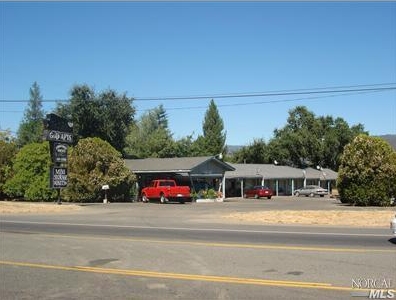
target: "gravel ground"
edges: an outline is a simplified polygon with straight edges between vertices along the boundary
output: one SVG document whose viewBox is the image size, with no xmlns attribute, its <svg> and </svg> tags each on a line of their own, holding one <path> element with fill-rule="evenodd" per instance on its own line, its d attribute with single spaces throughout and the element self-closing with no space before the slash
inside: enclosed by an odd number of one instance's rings
<svg viewBox="0 0 396 300">
<path fill-rule="evenodd" d="M 24 202 L 4 201 L 0 201 L 0 214 L 9 214 L 32 213 L 61 213 L 77 211 L 82 209 L 82 207 L 78 205 L 74 204 L 66 204 L 58 205 L 52 202 L 48 203 L 34 202 Z"/>
<path fill-rule="evenodd" d="M 270 211 L 262 211 L 242 213 L 233 213 L 223 216 L 223 218 L 236 222 L 248 224 L 288 224 L 311 225 L 323 225 L 363 227 L 385 227 L 389 228 L 390 220 L 395 214 L 394 212 L 387 210 L 363 211 L 314 211 L 310 210 L 306 211 L 278 210 L 272 210 Z"/>
</svg>

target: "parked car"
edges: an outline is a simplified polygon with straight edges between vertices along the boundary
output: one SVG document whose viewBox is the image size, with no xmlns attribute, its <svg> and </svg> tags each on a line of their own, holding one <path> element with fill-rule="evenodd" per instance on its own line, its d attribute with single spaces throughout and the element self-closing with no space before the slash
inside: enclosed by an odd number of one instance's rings
<svg viewBox="0 0 396 300">
<path fill-rule="evenodd" d="M 151 200 L 159 200 L 161 204 L 165 203 L 170 201 L 183 203 L 192 201 L 191 197 L 190 188 L 189 186 L 178 186 L 175 180 L 170 180 L 168 179 L 162 180 L 153 180 L 148 187 L 143 188 L 141 193 L 143 202 L 148 202 Z"/>
<path fill-rule="evenodd" d="M 273 195 L 273 191 L 269 188 L 265 186 L 253 186 L 255 187 L 248 188 L 244 190 L 244 198 L 253 197 L 256 199 L 263 197 L 267 197 L 270 200 Z"/>
<path fill-rule="evenodd" d="M 318 195 L 321 197 L 323 197 L 328 194 L 328 190 L 323 188 L 319 186 L 312 185 L 308 185 L 306 186 L 296 190 L 295 191 L 294 193 L 297 197 L 301 195 L 313 197 Z"/>
<path fill-rule="evenodd" d="M 390 228 L 392 231 L 393 235 L 395 235 L 396 237 L 396 214 L 391 220 L 390 224 Z"/>
</svg>

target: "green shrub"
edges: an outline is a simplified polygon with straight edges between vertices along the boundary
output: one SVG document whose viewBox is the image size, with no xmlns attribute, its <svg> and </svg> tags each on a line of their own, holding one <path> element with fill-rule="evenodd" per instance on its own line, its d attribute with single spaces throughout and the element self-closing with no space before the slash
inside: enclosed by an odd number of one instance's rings
<svg viewBox="0 0 396 300">
<path fill-rule="evenodd" d="M 218 197 L 218 193 L 213 189 L 206 189 L 204 190 L 199 190 L 201 191 L 191 193 L 191 197 L 196 200 L 197 199 L 215 199 Z"/>
<path fill-rule="evenodd" d="M 339 191 L 340 198 L 343 203 L 360 206 L 387 206 L 391 205 L 391 198 L 395 197 L 396 193 L 396 153 L 386 141 L 380 138 L 370 137 L 361 134 L 345 147 L 342 157 L 340 168 L 338 174 L 337 186 Z"/>
<path fill-rule="evenodd" d="M 12 140 L 9 140 L 7 135 L 0 132 L 0 197 L 4 197 L 5 193 L 3 191 L 3 186 L 8 179 L 11 178 L 12 172 L 12 162 L 17 152 L 17 147 L 15 142 L 10 138 Z"/>
<path fill-rule="evenodd" d="M 49 187 L 49 172 L 51 163 L 48 142 L 43 143 L 34 143 L 24 146 L 18 153 L 15 158 L 12 168 L 12 177 L 7 180 L 3 187 L 4 192 L 10 197 L 17 198 L 22 198 L 26 200 L 37 201 L 50 201 L 56 198 L 56 192 Z"/>
<path fill-rule="evenodd" d="M 76 146 L 69 152 L 68 186 L 63 193 L 66 201 L 88 202 L 92 202 L 100 200 L 104 197 L 102 189 L 102 185 L 109 185 L 110 188 L 107 193 L 109 200 L 113 201 L 128 200 L 130 196 L 130 191 L 134 183 L 135 177 L 125 165 L 120 153 L 107 142 L 97 138 L 86 138 L 80 140 Z"/>
</svg>

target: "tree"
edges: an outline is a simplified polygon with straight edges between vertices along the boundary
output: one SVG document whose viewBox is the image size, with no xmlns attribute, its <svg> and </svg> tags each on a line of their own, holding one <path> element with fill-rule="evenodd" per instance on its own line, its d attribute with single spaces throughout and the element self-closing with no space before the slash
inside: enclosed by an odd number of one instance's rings
<svg viewBox="0 0 396 300">
<path fill-rule="evenodd" d="M 11 136 L 10 132 L 4 131 L 6 132 L 0 132 L 0 198 L 4 197 L 3 186 L 7 180 L 11 177 L 12 161 L 15 156 L 17 152 L 17 146 L 14 139 Z"/>
<path fill-rule="evenodd" d="M 165 109 L 161 103 L 157 108 L 154 108 L 153 112 L 156 116 L 157 124 L 159 128 L 169 129 L 168 128 L 168 117 Z"/>
<path fill-rule="evenodd" d="M 119 152 L 107 142 L 97 138 L 80 139 L 77 145 L 71 149 L 69 156 L 68 185 L 64 193 L 66 201 L 90 202 L 99 200 L 102 196 L 102 185 L 110 185 L 109 196 L 111 200 L 126 200 L 129 198 L 131 189 L 135 178 L 131 172 L 125 165 L 120 152 Z"/>
<path fill-rule="evenodd" d="M 168 121 L 165 109 L 164 109 L 162 105 L 148 111 L 142 115 L 137 123 L 130 126 L 130 130 L 126 140 L 126 147 L 124 151 L 129 157 L 136 158 L 158 157 L 162 158 L 167 157 L 176 157 L 176 146 L 173 140 L 172 135 L 168 127 Z"/>
<path fill-rule="evenodd" d="M 40 91 L 40 86 L 35 81 L 29 91 L 30 95 L 30 99 L 27 107 L 24 113 L 24 118 L 19 127 L 17 135 L 18 137 L 18 144 L 21 146 L 31 143 L 37 142 L 41 142 L 42 140 L 43 124 L 44 112 L 42 108 L 42 97 Z"/>
<path fill-rule="evenodd" d="M 129 130 L 129 126 L 133 121 L 135 110 L 132 104 L 133 99 L 126 96 L 126 94 L 118 94 L 113 90 L 108 90 L 101 93 L 98 98 L 98 101 L 100 105 L 100 109 L 99 116 L 101 116 L 101 131 L 98 137 L 100 137 L 104 140 L 109 142 L 114 148 L 121 152 L 125 146 L 125 140 Z"/>
<path fill-rule="evenodd" d="M 351 127 L 341 118 L 334 119 L 330 116 L 323 116 L 317 117 L 304 106 L 299 106 L 289 112 L 289 116 L 286 124 L 283 128 L 274 130 L 274 138 L 270 140 L 268 147 L 270 159 L 285 162 L 290 165 L 298 167 L 317 166 L 325 167 L 337 170 L 340 162 L 340 157 L 345 146 L 358 134 L 365 133 L 363 125 L 359 124 Z"/>
<path fill-rule="evenodd" d="M 276 160 L 279 164 L 303 168 L 309 166 L 315 167 L 319 166 L 337 170 L 340 162 L 340 157 L 345 146 L 356 136 L 365 132 L 362 124 L 360 124 L 350 127 L 347 122 L 340 118 L 333 119 L 331 116 L 321 116 L 317 117 L 304 106 L 298 106 L 289 112 L 289 116 L 287 120 L 287 124 L 282 128 L 274 130 L 274 137 L 266 144 L 262 141 L 256 140 L 250 145 L 242 149 L 234 154 L 233 161 L 237 162 L 248 161 L 251 163 L 272 163 Z"/>
<path fill-rule="evenodd" d="M 27 200 L 36 201 L 48 201 L 56 198 L 56 193 L 49 186 L 49 172 L 51 164 L 48 142 L 44 142 L 40 143 L 33 143 L 25 145 L 17 154 L 12 169 L 12 177 L 8 179 L 3 187 L 4 192 L 11 197 L 23 198 Z"/>
<path fill-rule="evenodd" d="M 219 114 L 217 107 L 213 99 L 212 99 L 206 112 L 202 127 L 203 131 L 203 135 L 199 136 L 198 137 L 194 144 L 194 152 L 198 155 L 216 155 L 224 152 L 225 150 L 226 133 L 224 131 L 224 124 L 222 119 Z"/>
<path fill-rule="evenodd" d="M 193 139 L 192 135 L 188 135 L 188 136 L 180 138 L 179 140 L 174 141 L 174 148 L 173 152 L 175 157 L 189 157 L 194 156 L 193 147 L 194 142 Z"/>
<path fill-rule="evenodd" d="M 124 150 L 126 137 L 130 126 L 133 122 L 135 108 L 132 106 L 133 98 L 129 98 L 124 94 L 119 94 L 115 91 L 110 89 L 102 92 L 97 96 L 92 88 L 86 85 L 77 85 L 72 88 L 69 103 L 65 104 L 59 104 L 57 108 L 57 113 L 61 116 L 67 118 L 71 118 L 73 122 L 73 130 L 76 144 L 79 139 L 90 137 L 98 137 L 108 142 L 119 151 Z"/>
<path fill-rule="evenodd" d="M 251 145 L 242 148 L 233 154 L 233 162 L 238 163 L 254 163 L 259 164 L 268 163 L 269 158 L 268 155 L 267 146 L 264 140 L 262 139 L 255 139 Z"/>
<path fill-rule="evenodd" d="M 308 165 L 314 165 L 315 163 L 320 164 L 315 159 L 320 151 L 320 142 L 322 138 L 320 130 L 320 122 L 316 119 L 314 114 L 305 108 L 307 107 L 299 106 L 289 112 L 289 116 L 287 120 L 287 124 L 284 128 L 274 131 L 274 138 L 280 140 L 280 144 L 287 150 L 291 165 L 299 167 L 304 167 Z M 276 153 L 272 153 L 273 156 Z"/>
<path fill-rule="evenodd" d="M 358 135 L 351 143 L 346 146 L 341 159 L 341 164 L 338 174 L 337 185 L 342 202 L 360 206 L 389 206 L 391 198 L 396 196 L 396 153 L 388 142 L 378 137 L 371 137 L 364 135 Z"/>
</svg>

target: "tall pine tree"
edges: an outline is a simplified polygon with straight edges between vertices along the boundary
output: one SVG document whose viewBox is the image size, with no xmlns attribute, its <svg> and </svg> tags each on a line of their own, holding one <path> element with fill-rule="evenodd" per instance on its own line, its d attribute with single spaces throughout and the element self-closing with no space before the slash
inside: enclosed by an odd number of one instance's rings
<svg viewBox="0 0 396 300">
<path fill-rule="evenodd" d="M 42 108 L 42 97 L 39 85 L 35 81 L 30 89 L 30 99 L 27 107 L 24 113 L 24 118 L 19 127 L 17 135 L 17 141 L 19 146 L 21 146 L 32 143 L 37 142 L 41 142 L 42 140 L 43 123 L 42 120 L 44 117 L 44 112 Z"/>
<path fill-rule="evenodd" d="M 225 148 L 226 134 L 224 130 L 224 124 L 222 118 L 221 118 L 216 105 L 213 99 L 212 99 L 206 112 L 202 127 L 203 131 L 203 135 L 198 137 L 195 143 L 195 153 L 198 155 L 217 155 L 224 152 Z"/>
</svg>

